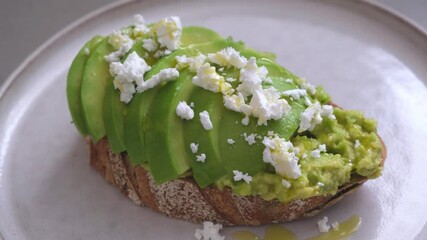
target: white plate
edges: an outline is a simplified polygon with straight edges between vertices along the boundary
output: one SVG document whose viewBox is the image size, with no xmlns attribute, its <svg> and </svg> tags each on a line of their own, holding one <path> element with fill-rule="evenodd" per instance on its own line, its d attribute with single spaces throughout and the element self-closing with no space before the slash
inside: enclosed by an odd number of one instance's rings
<svg viewBox="0 0 427 240">
<path fill-rule="evenodd" d="M 388 147 L 388 155 L 383 177 L 368 183 L 359 191 L 316 218 L 283 224 L 303 238 L 318 233 L 316 221 L 325 214 L 333 221 L 345 219 L 356 213 L 364 219 L 360 230 L 354 235 L 353 239 L 425 239 L 427 215 L 427 156 L 427 90 L 425 85 L 427 77 L 427 38 L 425 34 L 395 15 L 373 5 L 360 1 L 319 0 L 315 1 L 282 1 L 278 0 L 260 1 L 156 1 L 151 1 L 130 2 L 111 5 L 80 20 L 53 37 L 17 69 L 0 91 L 0 231 L 7 239 L 193 239 L 194 230 L 200 225 L 167 218 L 148 209 L 135 206 L 116 189 L 105 182 L 88 164 L 88 153 L 84 143 L 72 125 L 66 102 L 65 85 L 67 70 L 75 54 L 85 41 L 95 34 L 105 34 L 131 23 L 133 14 L 142 13 L 149 22 L 166 16 L 179 15 L 185 25 L 200 25 L 213 28 L 223 35 L 230 35 L 252 47 L 277 53 L 278 61 L 297 74 L 326 87 L 334 101 L 345 108 L 362 110 L 368 116 L 376 118 L 379 123 L 379 132 Z M 226 228 L 223 233 L 227 235 L 241 228 Z M 265 227 L 253 227 L 252 231 L 262 233 Z"/>
</svg>

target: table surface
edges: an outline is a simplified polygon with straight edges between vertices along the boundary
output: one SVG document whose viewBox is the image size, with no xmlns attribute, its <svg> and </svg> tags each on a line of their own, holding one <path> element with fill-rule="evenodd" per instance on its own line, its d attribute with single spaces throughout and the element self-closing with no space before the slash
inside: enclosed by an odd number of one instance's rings
<svg viewBox="0 0 427 240">
<path fill-rule="evenodd" d="M 0 7 L 0 30 L 1 34 L 0 57 L 0 86 L 13 70 L 29 55 L 39 46 L 57 32 L 70 23 L 77 19 L 98 8 L 115 0 L 75 0 L 71 1 L 67 0 L 1 0 Z M 423 28 L 427 30 L 427 14 L 424 13 L 427 8 L 427 0 L 371 0 L 385 5 L 404 15 Z"/>
</svg>

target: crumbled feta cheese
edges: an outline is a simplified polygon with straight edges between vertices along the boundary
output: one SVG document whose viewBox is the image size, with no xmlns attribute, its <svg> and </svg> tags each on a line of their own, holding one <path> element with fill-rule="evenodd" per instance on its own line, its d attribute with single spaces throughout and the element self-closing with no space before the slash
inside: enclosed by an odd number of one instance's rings
<svg viewBox="0 0 427 240">
<path fill-rule="evenodd" d="M 190 144 L 190 148 L 192 152 L 193 153 L 197 153 L 199 144 L 193 143 Z"/>
<path fill-rule="evenodd" d="M 134 15 L 134 26 L 133 33 L 135 37 L 140 37 L 147 33 L 149 30 L 150 29 L 146 26 L 145 21 L 142 15 L 138 14 L 136 15 Z"/>
<path fill-rule="evenodd" d="M 357 139 L 356 138 L 354 145 L 355 148 L 359 147 L 361 144 L 359 140 Z"/>
<path fill-rule="evenodd" d="M 284 81 L 288 83 L 293 83 L 293 80 L 289 78 Z"/>
<path fill-rule="evenodd" d="M 204 163 L 206 159 L 206 155 L 203 153 L 201 154 L 196 156 L 196 161 Z"/>
<path fill-rule="evenodd" d="M 232 139 L 227 139 L 227 143 L 231 145 L 232 145 L 236 142 Z"/>
<path fill-rule="evenodd" d="M 288 189 L 291 187 L 291 183 L 285 179 L 281 179 L 283 180 L 281 182 L 284 187 Z"/>
<path fill-rule="evenodd" d="M 228 95 L 224 95 L 223 98 L 224 102 L 224 106 L 228 109 L 238 112 L 243 112 L 243 109 L 248 110 L 244 113 L 247 115 L 251 113 L 252 111 L 252 107 L 251 107 L 245 103 L 245 100 L 242 94 L 240 93 L 236 93 L 238 94 Z"/>
<path fill-rule="evenodd" d="M 222 67 L 218 69 L 219 72 L 223 72 L 224 71 L 224 67 Z"/>
<path fill-rule="evenodd" d="M 331 224 L 333 231 L 338 231 L 339 229 L 339 223 L 336 221 Z"/>
<path fill-rule="evenodd" d="M 320 151 L 321 152 L 326 152 L 326 145 L 324 144 L 320 144 L 318 148 Z"/>
<path fill-rule="evenodd" d="M 249 124 L 249 120 L 250 120 L 248 115 L 246 115 L 241 121 L 242 124 L 246 126 L 250 125 Z"/>
<path fill-rule="evenodd" d="M 168 17 L 161 20 L 154 26 L 157 37 L 157 41 L 159 42 L 160 46 L 165 47 L 169 50 L 172 51 L 176 50 L 179 46 L 182 33 L 182 26 L 180 20 L 180 18 L 175 16 L 171 16 L 173 17 Z"/>
<path fill-rule="evenodd" d="M 110 63 L 110 73 L 114 78 L 113 82 L 116 89 L 119 89 L 121 95 L 120 96 L 121 101 L 128 103 L 130 102 L 132 98 L 135 91 L 134 83 L 139 83 L 137 82 L 143 81 L 143 77 L 145 73 L 151 69 L 147 64 L 144 59 L 140 58 L 136 52 L 131 52 L 123 63 L 119 62 L 114 62 Z"/>
<path fill-rule="evenodd" d="M 140 93 L 152 88 L 163 82 L 171 81 L 174 80 L 179 77 L 179 72 L 174 68 L 165 68 L 167 69 L 163 69 L 158 73 L 153 76 L 149 79 L 145 81 L 141 81 L 137 82 L 137 91 Z"/>
<path fill-rule="evenodd" d="M 259 68 L 256 63 L 256 59 L 252 56 L 247 63 L 245 67 L 240 70 L 240 75 L 239 79 L 240 83 L 236 90 L 241 93 L 245 97 L 247 97 L 253 95 L 256 90 L 260 90 L 262 89 L 262 85 L 261 85 L 263 81 L 266 77 L 268 73 L 268 70 L 263 66 Z"/>
<path fill-rule="evenodd" d="M 320 232 L 325 233 L 323 232 L 328 232 L 330 230 L 330 226 L 327 224 L 328 220 L 328 217 L 324 216 L 325 217 L 317 222 L 318 226 Z"/>
<path fill-rule="evenodd" d="M 305 152 L 302 156 L 303 159 L 306 159 L 308 157 L 306 153 Z"/>
<path fill-rule="evenodd" d="M 190 105 L 190 107 L 194 108 L 194 102 L 191 102 Z"/>
<path fill-rule="evenodd" d="M 213 223 L 209 221 L 205 221 L 203 224 L 203 229 L 196 229 L 195 233 L 194 235 L 197 240 L 223 240 L 226 238 L 225 237 L 220 235 L 219 232 L 222 228 L 223 226 L 220 224 L 213 224 Z"/>
<path fill-rule="evenodd" d="M 205 63 L 198 69 L 197 74 L 197 75 L 193 77 L 192 82 L 196 85 L 213 92 L 221 92 L 225 95 L 233 94 L 234 90 L 230 84 L 226 82 L 225 81 L 223 76 L 221 76 L 216 72 L 215 67 L 211 66 L 210 65 L 209 63 Z"/>
<path fill-rule="evenodd" d="M 84 50 L 84 54 L 87 55 L 91 54 L 90 53 L 89 47 L 88 49 L 87 46 Z"/>
<path fill-rule="evenodd" d="M 255 91 L 249 104 L 252 108 L 252 115 L 258 119 L 258 125 L 267 125 L 267 121 L 272 119 L 277 120 L 281 118 L 285 115 L 290 112 L 291 108 L 287 101 L 284 99 L 280 99 L 280 94 L 275 88 L 271 87 L 270 88 L 261 90 L 257 90 Z"/>
<path fill-rule="evenodd" d="M 315 94 L 316 92 L 316 90 L 314 86 L 306 81 L 306 80 L 303 79 L 302 83 L 300 85 L 301 88 L 308 90 L 311 94 Z"/>
<path fill-rule="evenodd" d="M 250 183 L 252 180 L 252 176 L 249 176 L 248 173 L 244 173 L 240 171 L 236 170 L 233 170 L 234 178 L 233 176 L 234 181 L 239 181 L 243 180 L 247 183 Z"/>
<path fill-rule="evenodd" d="M 211 130 L 213 127 L 212 123 L 210 119 L 209 113 L 207 111 L 203 111 L 199 113 L 200 119 L 202 125 L 205 130 Z"/>
<path fill-rule="evenodd" d="M 180 56 L 176 56 L 177 66 L 178 69 L 183 69 L 181 68 L 189 67 L 189 70 L 192 72 L 197 72 L 200 67 L 205 63 L 206 57 L 205 55 L 201 54 L 197 55 L 199 56 L 192 57 L 188 57 L 185 55 Z"/>
<path fill-rule="evenodd" d="M 192 108 L 184 101 L 180 101 L 176 108 L 176 114 L 183 119 L 190 120 L 194 118 L 194 112 Z"/>
<path fill-rule="evenodd" d="M 295 154 L 299 154 L 300 152 L 300 148 L 298 147 L 294 147 L 294 150 Z"/>
<path fill-rule="evenodd" d="M 298 178 L 301 174 L 301 170 L 298 164 L 298 157 L 296 157 L 292 143 L 284 139 L 277 136 L 272 137 L 264 137 L 262 142 L 265 146 L 263 153 L 263 161 L 272 165 L 275 169 L 276 173 L 282 176 L 293 179 Z"/>
<path fill-rule="evenodd" d="M 331 119 L 335 119 L 335 117 L 333 114 L 333 107 L 330 105 L 325 105 L 321 106 L 319 102 L 316 102 L 308 107 L 305 111 L 300 114 L 301 118 L 300 125 L 298 131 L 298 132 L 302 132 L 307 130 L 312 131 L 315 127 L 317 124 L 321 123 L 323 119 L 322 117 L 327 117 Z"/>
<path fill-rule="evenodd" d="M 307 95 L 305 98 L 305 102 L 307 106 L 313 105 L 312 104 L 312 103 L 309 97 Z"/>
<path fill-rule="evenodd" d="M 317 185 L 319 187 L 324 187 L 324 183 L 320 182 L 318 182 Z"/>
<path fill-rule="evenodd" d="M 155 40 L 154 40 L 150 38 L 149 38 L 147 39 L 142 40 L 143 44 L 142 42 L 142 47 L 149 52 L 154 52 L 156 49 L 157 51 L 158 45 Z"/>
<path fill-rule="evenodd" d="M 268 131 L 267 134 L 267 136 L 272 137 L 274 137 L 276 134 L 275 135 L 274 131 Z"/>
<path fill-rule="evenodd" d="M 116 62 L 120 61 L 120 58 L 126 54 L 132 47 L 133 45 L 133 41 L 128 35 L 124 34 L 120 31 L 114 31 L 109 37 L 109 43 L 116 51 L 109 54 L 109 55 L 105 56 L 105 60 L 108 62 Z"/>
<path fill-rule="evenodd" d="M 258 135 L 253 133 L 252 134 L 245 136 L 245 141 L 248 142 L 249 145 L 252 145 L 256 143 L 255 137 Z"/>
<path fill-rule="evenodd" d="M 154 53 L 153 57 L 155 58 L 159 58 L 165 55 L 165 51 L 163 50 L 158 50 Z"/>
<path fill-rule="evenodd" d="M 307 96 L 307 91 L 304 89 L 291 89 L 293 90 L 288 90 L 283 92 L 283 95 L 290 97 L 294 99 L 298 99 L 297 100 L 301 98 L 302 97 Z"/>
<path fill-rule="evenodd" d="M 233 82 L 237 80 L 231 77 L 227 77 L 225 80 L 228 82 Z"/>
<path fill-rule="evenodd" d="M 311 152 L 311 156 L 315 158 L 320 158 L 320 150 L 318 149 L 316 149 Z"/>
<path fill-rule="evenodd" d="M 208 58 L 210 62 L 217 64 L 221 66 L 225 66 L 227 67 L 231 66 L 235 67 L 239 69 L 242 68 L 246 65 L 247 61 L 246 57 L 241 56 L 239 52 L 237 52 L 234 48 L 230 47 L 228 47 L 216 53 L 212 53 L 208 54 Z"/>
</svg>

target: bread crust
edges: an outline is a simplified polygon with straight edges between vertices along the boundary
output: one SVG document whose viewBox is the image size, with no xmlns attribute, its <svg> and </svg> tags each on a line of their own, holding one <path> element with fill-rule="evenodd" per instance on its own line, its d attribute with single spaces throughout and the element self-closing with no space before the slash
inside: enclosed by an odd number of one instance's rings
<svg viewBox="0 0 427 240">
<path fill-rule="evenodd" d="M 345 196 L 356 191 L 368 178 L 353 175 L 351 182 L 341 186 L 335 195 L 317 196 L 301 200 L 294 200 L 287 203 L 283 203 L 276 200 L 265 200 L 258 196 L 248 196 L 244 197 L 236 195 L 228 187 L 221 190 L 212 185 L 202 189 L 198 186 L 192 177 L 174 180 L 158 185 L 154 181 L 150 173 L 140 165 L 132 166 L 126 153 L 114 154 L 109 147 L 108 140 L 105 138 L 96 143 L 87 140 L 90 147 L 90 165 L 100 173 L 108 182 L 117 187 L 137 205 L 145 206 L 173 218 L 196 222 L 210 221 L 228 226 L 233 225 L 256 225 L 290 221 L 310 217 L 335 204 Z M 383 143 L 383 158 L 382 165 L 386 156 L 386 151 Z"/>
</svg>

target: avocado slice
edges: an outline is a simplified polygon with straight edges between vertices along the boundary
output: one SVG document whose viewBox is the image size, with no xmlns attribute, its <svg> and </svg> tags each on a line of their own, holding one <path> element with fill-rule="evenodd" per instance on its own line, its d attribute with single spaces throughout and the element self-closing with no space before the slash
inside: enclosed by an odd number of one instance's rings
<svg viewBox="0 0 427 240">
<path fill-rule="evenodd" d="M 82 135 L 87 135 L 87 130 L 82 113 L 82 107 L 80 95 L 81 88 L 83 75 L 85 66 L 90 54 L 105 37 L 99 36 L 95 36 L 84 45 L 78 53 L 74 59 L 70 67 L 67 78 L 67 84 L 66 89 L 67 95 L 68 105 L 74 124 L 78 130 Z"/>
<path fill-rule="evenodd" d="M 138 164 L 147 162 L 146 153 L 146 148 L 144 138 L 146 126 L 145 125 L 145 119 L 148 115 L 149 108 L 158 90 L 157 87 L 140 94 L 136 94 L 130 103 L 125 108 L 126 115 L 124 117 L 124 136 L 126 149 L 132 164 Z M 221 37 L 215 32 L 209 29 L 198 27 L 184 27 L 181 40 L 181 45 L 184 46 L 221 39 Z M 158 73 L 165 68 L 172 68 L 176 66 L 176 61 L 174 57 L 187 54 L 189 56 L 198 54 L 194 48 L 186 47 L 188 48 L 180 48 L 169 55 L 162 58 L 157 63 L 153 65 L 151 70 L 146 74 L 145 79 L 149 79 L 154 75 Z"/>
</svg>

